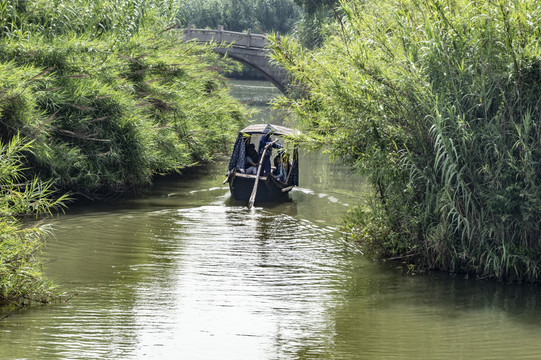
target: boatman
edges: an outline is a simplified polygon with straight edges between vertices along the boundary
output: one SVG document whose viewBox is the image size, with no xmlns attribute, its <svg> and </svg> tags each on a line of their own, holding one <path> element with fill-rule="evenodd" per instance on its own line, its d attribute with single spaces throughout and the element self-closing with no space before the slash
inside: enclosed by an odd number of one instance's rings
<svg viewBox="0 0 541 360">
<path fill-rule="evenodd" d="M 269 175 L 271 172 L 271 163 L 272 147 L 277 148 L 283 148 L 279 141 L 273 144 L 273 140 L 271 138 L 271 132 L 269 131 L 262 136 L 259 143 L 258 154 L 261 159 L 261 157 L 263 152 L 266 145 L 272 144 L 267 150 L 263 159 L 262 164 L 262 175 L 265 176 Z M 269 129 L 267 127 L 265 130 Z"/>
</svg>

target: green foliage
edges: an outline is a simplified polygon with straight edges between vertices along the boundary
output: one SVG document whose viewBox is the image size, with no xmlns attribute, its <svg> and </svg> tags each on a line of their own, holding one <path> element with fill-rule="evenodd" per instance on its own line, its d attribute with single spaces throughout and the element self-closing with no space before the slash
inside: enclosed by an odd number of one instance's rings
<svg viewBox="0 0 541 360">
<path fill-rule="evenodd" d="M 541 161 L 539 119 L 541 53 L 538 45 L 541 6 L 533 1 L 456 1 L 452 2 L 403 0 L 393 1 L 342 1 L 343 17 L 335 29 L 335 35 L 320 49 L 309 53 L 289 38 L 275 44 L 276 59 L 293 73 L 307 97 L 282 100 L 285 105 L 294 108 L 316 139 L 333 145 L 335 153 L 367 175 L 377 193 L 379 202 L 373 211 L 360 211 L 350 217 L 349 223 L 363 230 L 355 231 L 378 256 L 415 255 L 418 262 L 428 267 L 453 271 L 474 272 L 483 276 L 534 281 L 540 278 L 541 238 L 541 181 L 537 175 Z"/>
<path fill-rule="evenodd" d="M 321 9 L 313 13 L 304 13 L 300 21 L 297 22 L 294 29 L 293 34 L 306 49 L 313 49 L 322 46 L 326 38 L 331 32 L 329 29 L 334 21 L 334 14 L 327 9 Z"/>
<path fill-rule="evenodd" d="M 35 214 L 51 213 L 53 209 L 62 207 L 67 198 L 66 196 L 55 197 L 49 183 L 43 183 L 38 180 L 26 181 L 22 174 L 24 157 L 22 153 L 30 151 L 30 143 L 23 144 L 17 135 L 8 143 L 0 143 L 0 304 L 10 303 L 20 306 L 29 301 L 47 302 L 53 297 L 52 286 L 43 279 L 36 257 L 42 246 L 43 232 L 36 228 L 23 228 L 18 219 L 24 216 Z"/>
<path fill-rule="evenodd" d="M 331 35 L 332 25 L 336 22 L 340 9 L 339 0 L 294 0 L 303 10 L 302 17 L 296 24 L 292 33 L 305 48 L 310 49 L 322 46 L 327 36 Z"/>
<path fill-rule="evenodd" d="M 50 38 L 68 33 L 87 34 L 92 37 L 98 37 L 113 33 L 119 38 L 134 36 L 140 29 L 160 26 L 173 22 L 177 11 L 175 1 L 167 0 L 67 0 L 0 0 L 0 26 L 2 30 L 2 36 L 23 39 L 40 32 Z"/>
<path fill-rule="evenodd" d="M 218 68 L 227 72 L 231 65 L 204 46 L 183 43 L 180 35 L 168 21 L 175 19 L 176 11 L 171 1 L 103 1 L 61 0 L 28 2 L 7 1 L 10 16 L 2 17 L 3 30 L 0 34 L 0 128 L 4 141 L 17 133 L 34 141 L 32 156 L 27 157 L 29 171 L 54 180 L 54 185 L 88 197 L 102 197 L 114 192 L 129 190 L 148 184 L 153 174 L 179 171 L 195 163 L 208 161 L 226 150 L 245 114 L 245 109 L 227 95 L 225 82 L 217 73 Z"/>
<path fill-rule="evenodd" d="M 283 34 L 291 32 L 294 25 L 301 15 L 301 9 L 297 6 L 293 0 L 212 0 L 208 1 L 190 0 L 184 0 L 179 6 L 179 13 L 178 17 L 183 27 L 193 23 L 199 28 L 218 28 L 219 25 L 223 25 L 228 31 L 245 31 L 250 28 L 254 32 L 279 32 Z"/>
<path fill-rule="evenodd" d="M 296 4 L 303 7 L 303 8 L 308 14 L 312 14 L 323 9 L 327 8 L 334 7 L 339 4 L 339 0 L 294 0 Z"/>
<path fill-rule="evenodd" d="M 27 229 L 23 229 L 13 221 L 2 218 L 0 220 L 0 305 L 11 304 L 22 306 L 32 301 L 47 302 L 51 301 L 54 297 L 53 288 L 51 284 L 45 281 L 41 273 L 36 257 L 42 246 L 42 235 L 41 231 L 35 228 Z"/>
<path fill-rule="evenodd" d="M 208 48 L 183 42 L 175 29 L 176 1 L 162 0 L 38 0 L 34 1 L 0 0 L 0 304 L 13 304 L 21 306 L 31 300 L 47 302 L 53 297 L 52 288 L 41 275 L 37 258 L 46 234 L 37 228 L 26 228 L 21 225 L 20 218 L 38 214 L 47 214 L 60 207 L 67 198 L 56 194 L 53 189 L 67 189 L 74 193 L 94 198 L 139 187 L 149 183 L 153 174 L 178 171 L 195 163 L 207 161 L 226 151 L 244 118 L 246 110 L 228 96 L 223 79 L 216 74 L 219 69 L 227 71 L 231 66 Z"/>
</svg>

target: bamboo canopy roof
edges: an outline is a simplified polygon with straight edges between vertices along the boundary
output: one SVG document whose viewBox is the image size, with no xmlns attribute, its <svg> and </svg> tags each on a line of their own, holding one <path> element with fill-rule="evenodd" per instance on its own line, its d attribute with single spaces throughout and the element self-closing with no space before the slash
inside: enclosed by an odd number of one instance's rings
<svg viewBox="0 0 541 360">
<path fill-rule="evenodd" d="M 254 124 L 247 127 L 240 131 L 241 133 L 250 134 L 265 134 L 269 133 L 272 135 L 281 136 L 285 135 L 286 136 L 292 136 L 301 134 L 299 130 L 289 128 L 282 126 L 270 124 Z"/>
</svg>

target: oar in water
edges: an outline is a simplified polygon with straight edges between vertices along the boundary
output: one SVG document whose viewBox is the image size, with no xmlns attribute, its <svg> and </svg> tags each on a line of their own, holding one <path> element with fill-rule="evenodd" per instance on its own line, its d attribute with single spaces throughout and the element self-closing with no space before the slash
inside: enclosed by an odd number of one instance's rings
<svg viewBox="0 0 541 360">
<path fill-rule="evenodd" d="M 278 138 L 271 143 L 265 146 L 259 161 L 258 167 L 257 171 L 254 185 L 248 204 L 248 209 L 252 208 L 253 204 L 254 204 L 257 191 L 260 172 L 262 167 L 262 163 L 268 148 L 278 141 Z"/>
</svg>

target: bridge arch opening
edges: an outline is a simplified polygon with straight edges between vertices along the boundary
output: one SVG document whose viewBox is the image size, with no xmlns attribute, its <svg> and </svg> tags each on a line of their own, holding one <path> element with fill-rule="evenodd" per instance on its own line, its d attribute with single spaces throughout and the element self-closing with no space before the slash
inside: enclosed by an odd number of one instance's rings
<svg viewBox="0 0 541 360">
<path fill-rule="evenodd" d="M 234 54 L 220 51 L 220 49 L 215 49 L 215 51 L 223 55 L 226 55 L 232 59 L 241 63 L 244 65 L 249 67 L 255 70 L 271 83 L 283 93 L 285 93 L 286 89 L 285 84 L 278 80 L 271 74 L 265 69 L 252 62 L 248 61 L 242 57 Z"/>
</svg>

